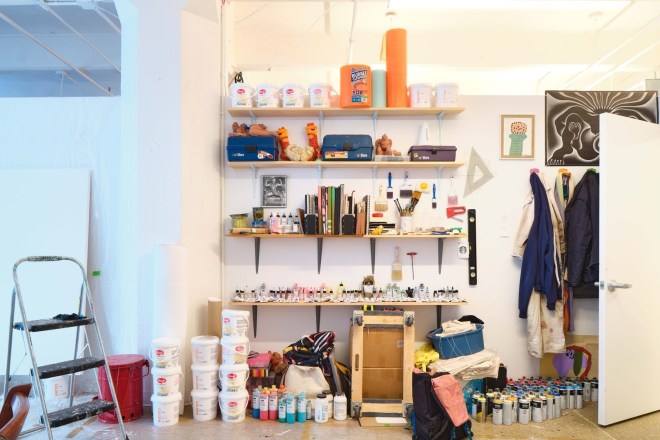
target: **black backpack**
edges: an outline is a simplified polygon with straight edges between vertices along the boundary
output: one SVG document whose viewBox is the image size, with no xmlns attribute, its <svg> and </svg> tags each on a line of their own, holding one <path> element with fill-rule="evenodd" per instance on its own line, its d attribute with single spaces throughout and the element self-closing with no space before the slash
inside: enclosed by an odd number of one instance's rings
<svg viewBox="0 0 660 440">
<path fill-rule="evenodd" d="M 413 373 L 412 379 L 413 383 L 412 391 L 413 397 L 413 415 L 412 419 L 413 433 L 413 440 L 453 440 L 472 439 L 471 424 L 470 419 L 459 427 L 455 427 L 436 395 L 432 387 L 431 379 L 448 373 L 437 373 L 433 375 L 426 373 Z"/>
</svg>

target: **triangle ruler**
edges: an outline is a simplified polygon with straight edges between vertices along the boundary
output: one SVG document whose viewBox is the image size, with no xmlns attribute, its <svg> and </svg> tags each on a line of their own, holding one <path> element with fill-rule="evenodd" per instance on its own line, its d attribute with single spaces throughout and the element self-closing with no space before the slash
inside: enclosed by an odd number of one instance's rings
<svg viewBox="0 0 660 440">
<path fill-rule="evenodd" d="M 465 187 L 463 196 L 465 197 L 478 189 L 494 177 L 493 173 L 490 171 L 481 157 L 474 148 L 472 148 L 468 166 Z M 481 176 L 475 180 L 477 168 L 481 174 Z"/>
</svg>

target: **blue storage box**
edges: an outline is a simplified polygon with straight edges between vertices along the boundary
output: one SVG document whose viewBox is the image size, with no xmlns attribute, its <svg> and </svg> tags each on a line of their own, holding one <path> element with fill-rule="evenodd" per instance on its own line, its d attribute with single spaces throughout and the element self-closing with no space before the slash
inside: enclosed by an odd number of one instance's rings
<svg viewBox="0 0 660 440">
<path fill-rule="evenodd" d="M 277 160 L 277 142 L 275 136 L 229 136 L 227 143 L 227 153 L 229 161 L 272 161 Z"/>
<path fill-rule="evenodd" d="M 371 161 L 373 157 L 373 152 L 374 148 L 371 136 L 367 135 L 326 135 L 323 139 L 321 152 L 322 160 L 327 161 Z"/>
<path fill-rule="evenodd" d="M 427 334 L 427 338 L 431 340 L 436 351 L 440 354 L 441 358 L 446 359 L 473 354 L 483 350 L 484 349 L 483 334 L 483 324 L 476 324 L 477 329 L 470 331 L 453 335 L 442 337 L 442 328 L 432 331 Z"/>
</svg>

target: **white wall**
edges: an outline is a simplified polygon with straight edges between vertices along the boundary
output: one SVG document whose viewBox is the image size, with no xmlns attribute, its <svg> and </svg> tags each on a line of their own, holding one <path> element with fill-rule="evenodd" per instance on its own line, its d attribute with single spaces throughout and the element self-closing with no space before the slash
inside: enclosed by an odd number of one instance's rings
<svg viewBox="0 0 660 440">
<path fill-rule="evenodd" d="M 389 282 L 394 245 L 401 246 L 405 286 L 423 282 L 433 289 L 451 285 L 458 287 L 469 305 L 443 308 L 443 321 L 471 313 L 485 321 L 485 345 L 501 356 L 512 376 L 538 374 L 538 361 L 526 353 L 526 321 L 518 318 L 517 304 L 520 262 L 510 257 L 513 240 L 524 198 L 529 190 L 529 168 L 544 168 L 544 98 L 540 96 L 521 97 L 505 96 L 494 97 L 462 96 L 465 112 L 442 121 L 442 144 L 458 146 L 457 160 L 467 162 L 461 169 L 444 169 L 438 193 L 439 210 L 430 210 L 430 196 L 424 195 L 416 212 L 416 221 L 426 226 L 437 225 L 466 226 L 444 218 L 449 177 L 453 176 L 460 203 L 477 211 L 478 286 L 468 286 L 467 260 L 457 259 L 455 242 L 446 240 L 441 276 L 437 275 L 436 240 L 417 240 L 377 241 L 375 279 L 378 287 Z M 259 275 L 254 272 L 254 244 L 250 239 L 224 238 L 225 248 L 224 298 L 228 300 L 236 288 L 255 288 L 264 281 L 270 289 L 294 284 L 319 286 L 322 282 L 336 287 L 341 280 L 349 288 L 357 288 L 363 276 L 371 273 L 368 240 L 326 239 L 323 244 L 323 262 L 320 276 L 316 272 L 316 244 L 314 239 L 286 240 L 262 240 Z M 315 331 L 314 309 L 260 307 L 257 337 L 252 343 L 252 349 L 278 351 L 304 334 Z M 500 160 L 500 114 L 535 114 L 535 160 Z M 253 184 L 251 170 L 226 168 L 224 196 L 226 205 L 223 230 L 228 231 L 230 224 L 229 214 L 247 212 L 260 204 L 260 183 Z M 416 142 L 421 122 L 427 122 L 431 128 L 432 142 L 438 142 L 438 125 L 433 118 L 388 118 L 378 120 L 377 136 L 387 133 L 394 141 L 395 148 L 403 151 Z M 258 177 L 264 174 L 288 175 L 288 207 L 274 212 L 290 212 L 302 206 L 304 193 L 315 192 L 317 184 L 316 169 L 296 170 L 283 168 L 257 171 Z M 323 308 L 321 330 L 334 330 L 337 334 L 337 359 L 348 362 L 348 337 L 351 307 Z M 323 170 L 322 185 L 345 184 L 347 190 L 363 195 L 373 191 L 370 169 Z M 496 177 L 467 197 L 462 197 L 471 147 L 476 149 Z M 365 133 L 374 136 L 371 118 L 326 118 L 323 122 L 323 134 Z M 576 334 L 597 334 L 597 300 L 579 300 L 576 306 Z M 305 140 L 303 127 L 311 118 L 259 119 L 271 129 L 287 126 L 291 143 L 301 143 Z M 416 340 L 421 344 L 427 333 L 435 328 L 435 307 L 416 307 Z M 434 169 L 420 169 L 409 172 L 413 184 L 421 181 L 436 182 Z M 401 182 L 403 170 L 393 170 L 395 193 Z M 411 276 L 409 251 L 416 251 L 414 282 Z M 387 169 L 377 172 L 376 184 L 386 184 Z M 391 202 L 385 218 L 394 219 L 394 207 Z M 577 183 L 584 170 L 572 169 Z M 554 178 L 557 168 L 546 168 L 546 174 Z"/>
</svg>

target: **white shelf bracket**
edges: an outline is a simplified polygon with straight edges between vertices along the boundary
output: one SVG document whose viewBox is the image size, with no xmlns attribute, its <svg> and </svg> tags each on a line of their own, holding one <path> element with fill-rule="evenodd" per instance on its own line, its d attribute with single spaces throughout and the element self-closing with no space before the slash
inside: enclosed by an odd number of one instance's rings
<svg viewBox="0 0 660 440">
<path fill-rule="evenodd" d="M 250 122 L 251 120 L 251 125 L 255 123 L 256 119 L 256 117 L 253 111 L 251 110 L 249 110 Z"/>
<path fill-rule="evenodd" d="M 255 165 L 251 164 L 250 167 L 252 174 L 252 182 L 253 198 L 255 198 L 257 193 L 257 169 Z"/>
<path fill-rule="evenodd" d="M 439 194 L 441 193 L 441 180 L 442 176 L 443 166 L 438 166 L 436 169 L 436 178 L 437 184 L 436 182 L 437 188 L 437 198 L 439 198 Z"/>
<path fill-rule="evenodd" d="M 445 111 L 441 111 L 437 116 L 438 130 L 438 145 L 442 145 L 442 123 L 445 113 Z"/>
<path fill-rule="evenodd" d="M 324 113 L 323 112 L 321 109 L 319 112 L 319 136 L 321 136 L 323 132 Z"/>
<path fill-rule="evenodd" d="M 319 163 L 319 165 L 317 165 L 317 186 L 321 186 L 322 176 L 322 167 Z"/>
<path fill-rule="evenodd" d="M 376 199 L 376 182 L 377 166 L 373 166 L 372 169 L 372 197 L 375 201 Z"/>
<path fill-rule="evenodd" d="M 378 112 L 376 111 L 374 111 L 372 117 L 372 122 L 373 136 L 374 142 L 377 138 L 377 124 Z"/>
</svg>

